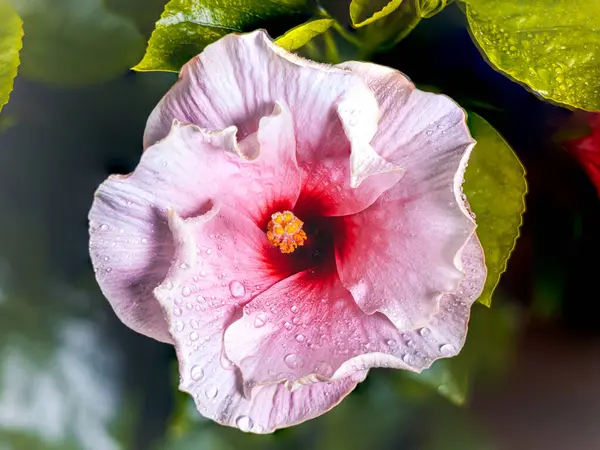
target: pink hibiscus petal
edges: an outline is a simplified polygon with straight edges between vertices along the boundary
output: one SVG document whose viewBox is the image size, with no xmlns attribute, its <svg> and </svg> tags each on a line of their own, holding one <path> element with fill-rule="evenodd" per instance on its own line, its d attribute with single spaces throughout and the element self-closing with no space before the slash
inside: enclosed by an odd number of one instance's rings
<svg viewBox="0 0 600 450">
<path fill-rule="evenodd" d="M 454 291 L 464 276 L 460 270 L 458 254 L 475 229 L 475 224 L 463 202 L 461 185 L 468 158 L 474 143 L 466 126 L 464 111 L 447 97 L 419 91 L 398 71 L 367 63 L 347 63 L 342 66 L 348 68 L 363 76 L 377 97 L 382 111 L 382 119 L 371 145 L 385 158 L 401 166 L 405 170 L 402 179 L 372 206 L 356 215 L 342 218 L 345 224 L 345 239 L 336 242 L 336 257 L 342 282 L 352 293 L 359 306 L 368 314 L 379 312 L 385 313 L 399 329 L 410 329 L 425 325 L 437 310 L 440 295 Z"/>
<path fill-rule="evenodd" d="M 293 393 L 283 385 L 262 386 L 246 393 L 240 384 L 239 370 L 224 356 L 222 340 L 223 329 L 240 314 L 240 307 L 249 301 L 256 292 L 263 290 L 278 279 L 264 269 L 265 265 L 257 256 L 263 253 L 264 235 L 251 221 L 238 220 L 235 213 L 216 206 L 214 210 L 200 217 L 184 221 L 173 212 L 169 216 L 169 223 L 178 246 L 174 256 L 174 261 L 163 283 L 154 292 L 164 310 L 176 347 L 181 377 L 180 389 L 192 395 L 199 411 L 204 415 L 220 423 L 256 433 L 269 433 L 278 428 L 296 424 L 321 414 L 333 407 L 361 381 L 365 378 L 367 371 L 357 371 L 333 383 L 321 383 Z M 222 243 L 209 256 L 203 248 L 214 243 L 216 239 Z"/>
<path fill-rule="evenodd" d="M 285 279 L 254 298 L 244 309 L 244 315 L 227 328 L 224 339 L 226 356 L 241 370 L 245 388 L 284 382 L 291 391 L 302 390 L 304 386 L 330 379 L 342 379 L 358 371 L 381 366 L 420 371 L 430 366 L 435 359 L 456 355 L 464 343 L 470 306 L 482 291 L 486 273 L 481 247 L 474 235 L 462 253 L 461 266 L 467 275 L 455 294 L 447 294 L 442 297 L 439 310 L 425 328 L 399 331 L 384 314 L 378 313 L 367 315 L 358 308 L 349 292 L 345 289 L 334 274 L 325 279 L 320 275 L 306 271 Z"/>
<path fill-rule="evenodd" d="M 240 139 L 255 133 L 260 118 L 267 115 L 275 102 L 281 102 L 290 108 L 298 142 L 298 159 L 302 166 L 305 189 L 311 198 L 319 197 L 322 210 L 328 215 L 342 215 L 358 212 L 374 202 L 379 195 L 394 184 L 402 176 L 397 165 L 383 159 L 369 144 L 377 128 L 378 108 L 372 93 L 360 77 L 349 71 L 303 59 L 284 50 L 274 44 L 263 30 L 247 34 L 229 35 L 206 47 L 203 52 L 184 66 L 178 82 L 164 97 L 148 119 L 144 140 L 145 148 L 167 135 L 173 118 L 208 129 L 221 129 L 236 125 Z M 359 189 L 352 189 L 362 183 Z"/>
<path fill-rule="evenodd" d="M 207 210 L 216 199 L 257 221 L 275 206 L 291 208 L 298 196 L 300 179 L 295 157 L 295 142 L 291 118 L 285 105 L 277 104 L 273 114 L 261 119 L 259 129 L 254 138 L 257 152 L 256 159 L 248 161 L 231 151 L 236 146 L 234 129 L 229 128 L 221 132 L 208 132 L 197 127 L 174 123 L 171 133 L 144 153 L 138 166 L 132 174 L 127 176 L 112 176 L 98 188 L 90 214 L 90 252 L 99 285 L 120 319 L 132 329 L 164 342 L 172 342 L 162 315 L 151 292 L 163 279 L 172 261 L 174 245 L 166 223 L 165 212 L 169 206 L 185 217 L 194 216 Z"/>
</svg>

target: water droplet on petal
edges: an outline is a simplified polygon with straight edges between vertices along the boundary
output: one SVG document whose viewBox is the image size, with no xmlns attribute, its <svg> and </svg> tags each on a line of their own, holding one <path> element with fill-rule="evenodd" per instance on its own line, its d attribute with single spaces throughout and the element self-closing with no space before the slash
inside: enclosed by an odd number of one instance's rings
<svg viewBox="0 0 600 450">
<path fill-rule="evenodd" d="M 322 361 L 318 361 L 320 362 L 317 362 L 314 369 L 315 373 L 326 377 L 330 377 L 333 373 L 333 369 L 331 365 L 329 363 Z"/>
<path fill-rule="evenodd" d="M 411 360 L 411 356 L 408 354 L 404 354 L 406 355 L 403 355 L 402 359 L 405 363 L 409 364 Z"/>
<path fill-rule="evenodd" d="M 440 346 L 440 353 L 444 355 L 451 355 L 455 353 L 456 352 L 455 347 L 451 344 L 445 344 Z"/>
<path fill-rule="evenodd" d="M 190 372 L 190 374 L 191 378 L 195 381 L 197 381 L 203 378 L 204 374 L 204 372 L 201 366 L 197 365 L 193 366 Z"/>
<path fill-rule="evenodd" d="M 182 311 L 179 307 L 175 307 L 173 310 L 174 315 L 177 316 L 181 316 L 182 312 Z"/>
<path fill-rule="evenodd" d="M 195 341 L 199 339 L 199 334 L 195 331 L 194 331 L 190 333 L 189 337 L 191 341 Z"/>
<path fill-rule="evenodd" d="M 187 263 L 183 262 L 182 262 L 179 267 L 182 269 L 186 269 L 190 267 L 189 266 Z"/>
<path fill-rule="evenodd" d="M 304 364 L 301 358 L 297 355 L 292 353 L 285 356 L 284 361 L 288 367 L 292 368 L 293 369 L 300 367 Z"/>
<path fill-rule="evenodd" d="M 292 323 L 288 321 L 287 320 L 284 324 L 284 327 L 289 330 L 290 329 L 293 327 Z"/>
<path fill-rule="evenodd" d="M 205 394 L 207 398 L 214 398 L 216 397 L 218 393 L 218 389 L 216 386 L 212 385 L 207 385 L 205 389 Z"/>
<path fill-rule="evenodd" d="M 190 295 L 191 291 L 190 287 L 186 286 L 185 285 L 182 289 L 182 296 L 186 297 Z"/>
<path fill-rule="evenodd" d="M 386 344 L 391 347 L 395 347 L 396 345 L 396 341 L 392 339 L 388 339 L 387 341 L 386 339 Z"/>
<path fill-rule="evenodd" d="M 259 328 L 265 325 L 266 321 L 266 315 L 263 313 L 259 313 L 256 317 L 254 322 L 254 326 L 257 328 Z"/>
<path fill-rule="evenodd" d="M 244 285 L 240 282 L 236 280 L 234 280 L 229 284 L 229 288 L 232 296 L 235 298 L 240 298 L 244 296 L 246 292 Z"/>
<path fill-rule="evenodd" d="M 193 319 L 189 321 L 189 323 L 192 329 L 198 329 L 199 327 L 199 322 Z"/>
<path fill-rule="evenodd" d="M 293 305 L 290 309 L 293 313 L 296 313 L 298 311 L 298 307 L 297 305 Z"/>
<path fill-rule="evenodd" d="M 103 223 L 100 227 L 101 230 L 105 231 L 109 229 L 108 225 L 104 224 Z"/>
<path fill-rule="evenodd" d="M 305 340 L 305 336 L 303 334 L 300 334 L 296 335 L 296 341 L 300 342 L 304 342 Z"/>
<path fill-rule="evenodd" d="M 202 303 L 206 302 L 205 301 L 205 299 L 202 295 L 198 295 L 196 299 L 197 299 L 197 302 Z"/>
<path fill-rule="evenodd" d="M 184 328 L 185 324 L 181 321 L 177 321 L 176 325 L 175 327 L 176 331 L 181 332 Z"/>
<path fill-rule="evenodd" d="M 426 327 L 422 328 L 421 328 L 419 332 L 421 336 L 423 336 L 424 337 L 429 335 L 430 333 L 430 329 Z"/>
<path fill-rule="evenodd" d="M 253 422 L 249 417 L 245 416 L 239 416 L 236 420 L 236 424 L 238 428 L 242 431 L 247 432 L 251 430 L 253 426 Z"/>
</svg>

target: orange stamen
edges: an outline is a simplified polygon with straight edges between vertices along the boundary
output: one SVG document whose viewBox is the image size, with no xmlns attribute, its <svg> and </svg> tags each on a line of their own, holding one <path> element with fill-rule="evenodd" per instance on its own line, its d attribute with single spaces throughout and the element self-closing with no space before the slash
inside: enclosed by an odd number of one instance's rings
<svg viewBox="0 0 600 450">
<path fill-rule="evenodd" d="M 268 224 L 266 234 L 269 241 L 272 245 L 279 248 L 282 253 L 293 253 L 299 246 L 303 246 L 307 237 L 306 233 L 302 230 L 304 223 L 299 219 L 290 211 L 272 213 L 271 219 Z"/>
</svg>

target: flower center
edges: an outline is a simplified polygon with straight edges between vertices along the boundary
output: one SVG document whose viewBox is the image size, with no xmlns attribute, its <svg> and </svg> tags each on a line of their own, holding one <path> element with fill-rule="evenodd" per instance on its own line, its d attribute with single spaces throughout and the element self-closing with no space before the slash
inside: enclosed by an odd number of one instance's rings
<svg viewBox="0 0 600 450">
<path fill-rule="evenodd" d="M 306 234 L 302 229 L 304 223 L 299 219 L 290 211 L 277 212 L 271 215 L 271 219 L 268 224 L 266 235 L 270 243 L 274 246 L 279 248 L 282 253 L 293 253 L 299 246 L 303 246 L 307 238 Z"/>
</svg>

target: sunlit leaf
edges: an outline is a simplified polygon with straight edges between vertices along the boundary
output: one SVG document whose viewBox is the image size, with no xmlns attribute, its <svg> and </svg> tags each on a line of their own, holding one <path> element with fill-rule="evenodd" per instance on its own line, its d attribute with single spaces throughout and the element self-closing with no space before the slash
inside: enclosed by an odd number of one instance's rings
<svg viewBox="0 0 600 450">
<path fill-rule="evenodd" d="M 542 96 L 555 102 L 588 110 L 600 110 L 600 2 L 587 0 L 464 0 L 466 4 L 466 14 L 473 38 L 492 65 L 516 80 L 525 84 Z"/>
<path fill-rule="evenodd" d="M 468 116 L 468 122 L 471 133 L 477 142 L 470 159 L 466 172 L 463 188 L 472 210 L 476 214 L 477 233 L 484 250 L 488 274 L 484 289 L 479 301 L 487 306 L 491 305 L 492 295 L 501 275 L 506 269 L 507 262 L 518 238 L 523 214 L 525 208 L 524 197 L 527 191 L 527 185 L 525 179 L 525 171 L 519 160 L 510 147 L 497 131 L 481 117 L 471 112 Z"/>
<path fill-rule="evenodd" d="M 349 8 L 352 25 L 357 28 L 367 25 L 386 16 L 391 13 L 399 7 L 403 0 L 352 0 Z"/>
<path fill-rule="evenodd" d="M 321 19 L 317 19 L 306 22 L 290 30 L 275 40 L 275 43 L 287 50 L 292 51 L 298 49 L 317 36 L 325 32 L 335 23 L 335 19 L 326 18 Z"/>
<path fill-rule="evenodd" d="M 23 29 L 22 28 L 22 21 L 12 7 L 3 0 L 0 0 L 0 112 L 4 105 L 8 102 L 9 96 L 13 88 L 13 81 L 17 73 L 17 69 L 19 65 L 19 54 L 22 44 Z"/>
<path fill-rule="evenodd" d="M 102 0 L 39 0 L 34 2 L 26 0 L 11 0 L 23 20 L 25 33 L 20 72 L 24 76 L 34 80 L 52 84 L 69 85 L 84 85 L 102 82 L 127 72 L 131 65 L 143 54 L 143 38 L 132 22 L 106 9 Z"/>
<path fill-rule="evenodd" d="M 138 71 L 169 71 L 176 72 L 191 58 L 201 52 L 205 46 L 229 33 L 247 31 L 261 26 L 264 22 L 280 16 L 290 16 L 307 11 L 307 0 L 171 0 L 166 6 L 148 43 L 146 53 L 140 63 L 133 68 Z"/>
</svg>

